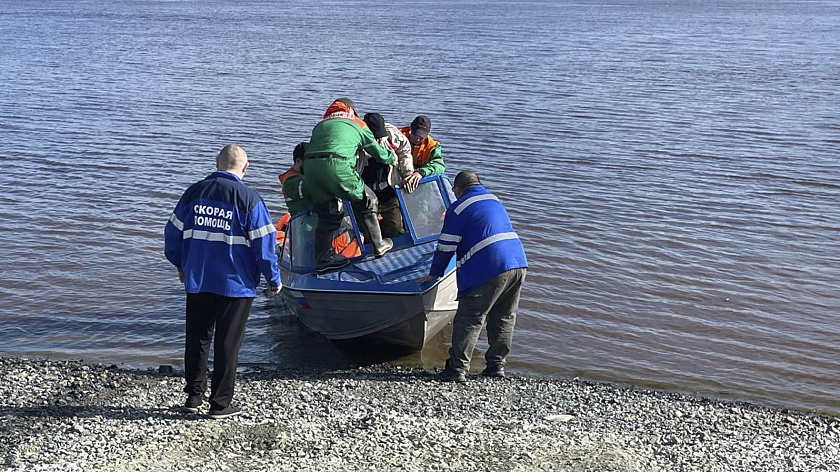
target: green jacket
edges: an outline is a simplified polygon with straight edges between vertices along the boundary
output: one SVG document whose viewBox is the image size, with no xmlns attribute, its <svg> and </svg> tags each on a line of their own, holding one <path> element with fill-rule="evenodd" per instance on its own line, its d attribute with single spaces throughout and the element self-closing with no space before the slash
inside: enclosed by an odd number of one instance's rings
<svg viewBox="0 0 840 472">
<path fill-rule="evenodd" d="M 411 151 L 413 158 L 414 171 L 425 177 L 425 176 L 443 174 L 445 170 L 445 166 L 443 161 L 440 143 L 433 139 L 429 134 L 418 146 L 412 146 Z M 400 130 L 407 138 L 410 134 L 410 127 L 405 127 Z"/>
<path fill-rule="evenodd" d="M 423 176 L 443 174 L 445 170 L 444 162 L 442 156 L 441 147 L 439 143 L 436 143 L 427 162 L 421 165 L 415 167 L 415 171 L 419 172 Z"/>
<path fill-rule="evenodd" d="M 282 192 L 289 212 L 295 214 L 300 211 L 308 209 L 311 205 L 304 196 L 303 187 L 304 176 L 293 169 L 290 169 L 283 174 L 279 176 Z"/>
<path fill-rule="evenodd" d="M 373 159 L 389 166 L 395 162 L 396 157 L 392 149 L 381 146 L 367 127 L 363 127 L 353 120 L 344 118 L 324 119 L 315 126 L 306 149 L 303 167 L 305 176 L 303 183 L 303 192 L 312 204 L 326 203 L 335 196 L 343 200 L 358 201 L 362 199 L 364 191 L 364 183 L 355 168 L 357 152 L 364 149 Z"/>
</svg>

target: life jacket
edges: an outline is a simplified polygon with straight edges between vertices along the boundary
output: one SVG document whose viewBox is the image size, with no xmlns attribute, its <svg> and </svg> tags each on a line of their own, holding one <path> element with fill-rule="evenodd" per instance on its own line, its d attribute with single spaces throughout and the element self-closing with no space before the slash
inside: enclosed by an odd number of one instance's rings
<svg viewBox="0 0 840 472">
<path fill-rule="evenodd" d="M 432 153 L 438 144 L 429 134 L 418 146 L 411 145 L 411 150 L 414 166 L 421 166 L 427 163 L 431 159 Z M 405 136 L 409 136 L 411 132 L 410 126 L 399 129 Z"/>
<path fill-rule="evenodd" d="M 327 109 L 323 116 L 323 120 L 339 118 L 348 119 L 354 121 L 358 125 L 363 128 L 367 127 L 366 123 L 352 112 L 351 108 L 347 106 L 344 102 L 338 101 L 334 101 Z"/>
<path fill-rule="evenodd" d="M 275 225 L 277 231 L 276 236 L 276 244 L 282 244 L 285 238 L 285 231 L 289 222 L 291 218 L 291 213 L 287 212 Z"/>
<path fill-rule="evenodd" d="M 352 258 L 361 255 L 361 251 L 357 241 L 355 239 L 351 240 L 349 235 L 347 232 L 343 232 L 335 237 L 332 242 L 332 247 L 335 253 L 343 255 L 348 258 Z"/>
</svg>

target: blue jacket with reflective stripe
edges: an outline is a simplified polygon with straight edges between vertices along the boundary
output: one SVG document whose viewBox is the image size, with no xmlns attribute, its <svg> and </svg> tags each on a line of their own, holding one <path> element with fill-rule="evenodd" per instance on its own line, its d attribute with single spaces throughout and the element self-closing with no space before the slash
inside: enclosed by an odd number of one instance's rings
<svg viewBox="0 0 840 472">
<path fill-rule="evenodd" d="M 280 286 L 280 277 L 275 250 L 275 229 L 268 210 L 258 193 L 248 187 L 234 174 L 220 171 L 212 174 L 188 188 L 179 201 L 165 228 L 165 254 L 168 260 L 185 274 L 185 293 L 209 292 L 228 297 L 254 297 L 261 273 L 271 286 Z"/>
<path fill-rule="evenodd" d="M 458 298 L 462 297 L 503 272 L 513 269 L 527 267 L 527 262 L 523 247 L 513 228 L 508 215 L 501 202 L 481 185 L 475 185 L 469 189 L 447 209 L 439 241 L 433 258 L 430 275 L 441 278 L 454 253 L 457 261 L 457 272 Z"/>
</svg>

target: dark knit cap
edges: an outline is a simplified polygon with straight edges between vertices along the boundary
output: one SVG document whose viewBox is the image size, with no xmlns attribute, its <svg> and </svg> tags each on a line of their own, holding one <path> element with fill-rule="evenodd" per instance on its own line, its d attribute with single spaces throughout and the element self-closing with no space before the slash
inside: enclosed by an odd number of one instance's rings
<svg viewBox="0 0 840 472">
<path fill-rule="evenodd" d="M 422 115 L 418 115 L 411 123 L 410 127 L 411 133 L 417 136 L 422 138 L 426 138 L 430 132 L 431 126 L 431 121 L 428 116 Z"/>
<path fill-rule="evenodd" d="M 294 149 L 293 153 L 293 157 L 295 160 L 304 158 L 305 150 L 305 148 L 308 143 L 309 142 L 300 142 Z"/>
<path fill-rule="evenodd" d="M 355 106 L 354 102 L 350 99 L 346 97 L 341 97 L 334 100 L 343 103 L 355 111 Z"/>
<path fill-rule="evenodd" d="M 364 120 L 370 129 L 373 134 L 374 138 L 378 139 L 383 137 L 387 137 L 388 133 L 385 126 L 385 121 L 381 114 L 377 113 L 368 113 L 364 115 Z"/>
</svg>

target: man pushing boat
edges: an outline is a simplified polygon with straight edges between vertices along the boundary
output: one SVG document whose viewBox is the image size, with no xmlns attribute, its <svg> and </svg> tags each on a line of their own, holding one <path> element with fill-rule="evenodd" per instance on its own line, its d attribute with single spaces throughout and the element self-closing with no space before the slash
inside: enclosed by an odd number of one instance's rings
<svg viewBox="0 0 840 472">
<path fill-rule="evenodd" d="M 447 210 L 440 236 L 428 276 L 417 279 L 421 284 L 442 276 L 453 255 L 457 261 L 458 306 L 453 322 L 452 344 L 449 352 L 450 356 L 439 379 L 446 382 L 465 382 L 473 350 L 485 319 L 487 324 L 488 349 L 485 355 L 486 365 L 482 375 L 489 377 L 505 377 L 504 366 L 511 346 L 521 287 L 526 274 L 527 262 L 523 247 L 502 204 L 495 196 L 482 186 L 477 174 L 471 171 L 462 171 L 454 178 L 453 191 L 457 199 Z"/>
</svg>

